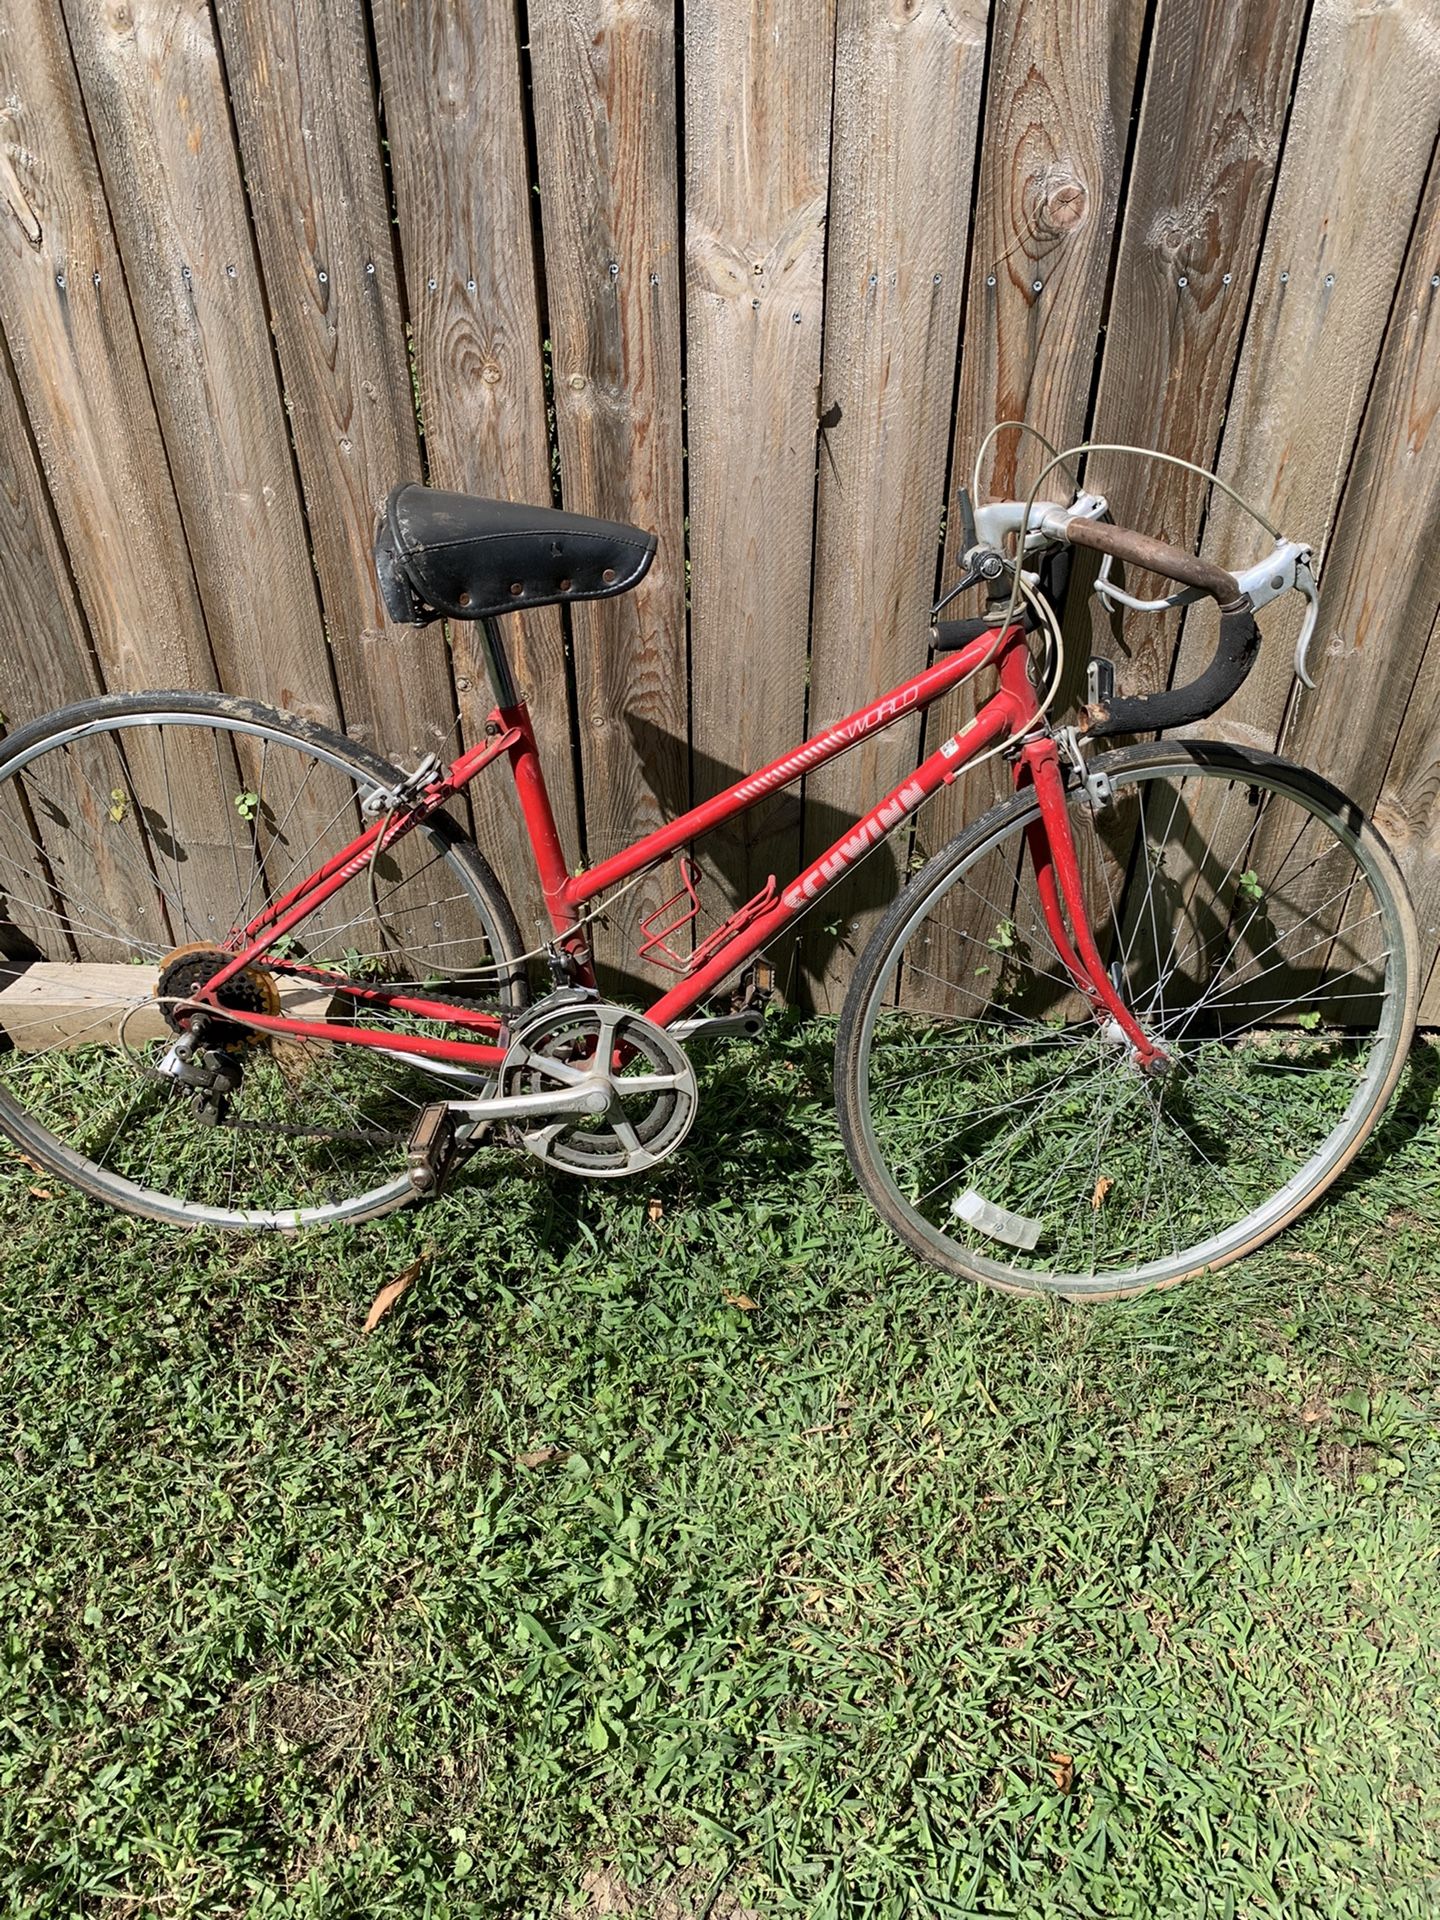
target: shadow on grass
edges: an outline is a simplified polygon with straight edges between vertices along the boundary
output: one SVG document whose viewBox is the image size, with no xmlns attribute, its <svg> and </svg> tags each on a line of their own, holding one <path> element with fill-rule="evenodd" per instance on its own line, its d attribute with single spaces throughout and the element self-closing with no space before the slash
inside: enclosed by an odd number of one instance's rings
<svg viewBox="0 0 1440 1920">
<path fill-rule="evenodd" d="M 1440 1046 L 1417 1041 L 1412 1048 L 1398 1088 L 1387 1105 L 1380 1122 L 1357 1157 L 1312 1210 L 1318 1215 L 1339 1203 L 1380 1174 L 1413 1143 L 1415 1137 L 1435 1116 L 1440 1103 Z"/>
<path fill-rule="evenodd" d="M 694 1049 L 700 1100 L 691 1134 L 673 1158 L 648 1172 L 619 1180 L 589 1179 L 535 1164 L 526 1154 L 480 1152 L 450 1182 L 448 1192 L 474 1209 L 504 1184 L 506 1209 L 523 1206 L 527 1225 L 548 1257 L 564 1257 L 578 1242 L 617 1225 L 617 1212 L 639 1218 L 656 1201 L 668 1212 L 681 1208 L 696 1210 L 763 1191 L 768 1183 L 806 1175 L 817 1167 L 817 1150 L 833 1133 L 833 1030 L 785 1014 L 770 1023 L 760 1042 L 724 1042 Z"/>
</svg>

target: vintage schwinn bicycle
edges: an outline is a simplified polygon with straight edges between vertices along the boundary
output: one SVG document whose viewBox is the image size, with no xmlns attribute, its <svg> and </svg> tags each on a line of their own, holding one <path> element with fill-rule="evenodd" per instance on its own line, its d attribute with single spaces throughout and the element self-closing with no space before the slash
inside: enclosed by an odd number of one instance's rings
<svg viewBox="0 0 1440 1920">
<path fill-rule="evenodd" d="M 100 697 L 31 723 L 0 745 L 0 853 L 9 977 L 0 1068 L 0 1126 L 33 1160 L 103 1202 L 184 1226 L 287 1229 L 371 1218 L 440 1188 L 456 1163 L 485 1145 L 513 1145 L 561 1172 L 606 1179 L 655 1168 L 687 1139 L 699 1102 L 689 1041 L 759 1027 L 768 985 L 756 956 L 879 844 L 978 759 L 1003 755 L 1013 788 L 902 886 L 860 957 L 837 1030 L 835 1085 L 840 1127 L 860 1186 L 901 1238 L 940 1269 L 997 1286 L 1093 1298 L 1170 1284 L 1250 1251 L 1310 1205 L 1354 1157 L 1395 1086 L 1414 1024 L 1418 971 L 1414 919 L 1392 855 L 1355 807 L 1322 779 L 1269 753 L 1185 738 L 1092 755 L 1092 743 L 1196 723 L 1234 694 L 1257 653 L 1256 607 L 1296 588 L 1315 603 L 1308 548 L 1286 540 L 1239 575 L 1109 522 L 1101 496 L 963 506 L 968 585 L 990 588 L 985 614 L 932 627 L 930 664 L 772 763 L 586 871 L 572 872 L 559 842 L 528 712 L 512 681 L 501 620 L 532 607 L 626 593 L 648 570 L 656 540 L 631 526 L 403 485 L 387 501 L 375 561 L 393 618 L 477 622 L 496 701 L 483 735 L 446 767 L 431 758 L 408 773 L 337 733 L 240 698 L 174 691 Z M 824 854 L 699 934 L 691 843 L 882 729 L 912 719 L 985 669 L 994 690 Z M 1217 602 L 1220 642 L 1193 684 L 1140 697 L 1117 695 L 1108 663 L 1092 660 L 1079 726 L 1057 730 L 1046 717 L 1059 679 L 1061 578 L 1076 547 L 1105 555 L 1096 589 L 1112 607 Z M 589 928 L 615 890 L 674 858 L 683 884 L 645 928 L 645 954 L 673 971 L 645 1011 L 605 1001 L 594 984 Z M 464 822 L 464 790 L 503 761 L 515 779 L 549 921 L 528 939 Z M 1145 603 L 1111 577 L 1114 560 L 1162 577 L 1173 591 Z M 84 1018 L 56 1016 L 69 979 Z"/>
</svg>

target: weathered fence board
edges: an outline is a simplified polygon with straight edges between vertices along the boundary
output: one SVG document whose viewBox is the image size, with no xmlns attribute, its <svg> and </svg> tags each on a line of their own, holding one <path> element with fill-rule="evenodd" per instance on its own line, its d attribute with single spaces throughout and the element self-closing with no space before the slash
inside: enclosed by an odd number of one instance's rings
<svg viewBox="0 0 1440 1920">
<path fill-rule="evenodd" d="M 454 703 L 442 636 L 434 628 L 421 635 L 387 624 L 370 556 L 377 511 L 392 484 L 420 477 L 420 457 L 362 11 L 357 0 L 296 7 L 283 0 L 218 0 L 216 10 L 310 527 L 312 546 L 347 727 L 356 737 L 408 762 L 453 742 Z"/>
<path fill-rule="evenodd" d="M 1305 10 L 1302 0 L 1160 0 L 1150 52 L 1091 433 L 1096 442 L 1139 443 L 1209 467 L 1217 451 L 1229 386 L 1261 243 Z M 1087 479 L 1110 499 L 1115 519 L 1185 548 L 1199 537 L 1208 489 L 1204 481 L 1177 467 L 1095 455 L 1086 468 Z M 1125 620 L 1120 683 L 1127 692 L 1166 685 L 1177 636 L 1176 620 L 1138 614 Z"/>
<path fill-rule="evenodd" d="M 958 329 L 988 14 L 983 0 L 921 0 L 901 8 L 841 0 L 837 28 L 830 232 L 825 318 L 810 710 L 813 723 L 829 724 L 922 665 L 937 563 Z M 858 797 L 867 805 L 899 780 L 919 729 L 902 722 L 806 782 L 806 846 L 812 856 L 831 843 Z M 834 999 L 873 915 L 873 903 L 894 885 L 896 861 L 887 846 L 825 906 L 824 920 L 844 917 L 838 941 L 812 928 L 811 955 L 822 998 Z"/>
<path fill-rule="evenodd" d="M 508 8 L 459 6 L 443 0 L 376 0 L 374 19 L 429 481 L 438 487 L 545 505 L 550 496 L 551 466 L 519 54 L 514 16 Z M 572 730 L 561 612 L 549 607 L 504 624 L 517 683 L 530 704 L 560 829 L 567 847 L 578 847 L 578 818 L 571 758 Z M 544 906 L 511 783 L 499 767 L 470 790 L 478 840 L 506 877 L 527 939 L 539 929 Z M 472 628 L 451 624 L 457 690 L 467 738 L 475 739 L 495 701 Z"/>
<path fill-rule="evenodd" d="M 92 658 L 90 636 L 71 580 L 68 559 L 35 453 L 7 352 L 0 355 L 0 541 L 4 591 L 0 595 L 0 712 L 8 732 L 36 715 L 105 691 Z"/>
<path fill-rule="evenodd" d="M 1396 740 L 1407 710 L 1440 595 L 1440 287 L 1435 284 L 1440 262 L 1440 167 L 1433 166 L 1423 201 L 1425 212 L 1412 244 L 1361 427 L 1328 563 L 1335 590 L 1325 602 L 1314 648 L 1320 690 L 1301 699 L 1286 728 L 1281 750 L 1331 777 L 1367 809 L 1375 804 L 1384 777 L 1388 745 Z"/>
<path fill-rule="evenodd" d="M 203 0 L 135 0 L 122 10 L 70 0 L 66 15 L 162 427 L 221 684 L 333 725 L 338 715 L 270 339 L 209 11 Z"/>
<path fill-rule="evenodd" d="M 1377 822 L 1402 860 L 1415 908 L 1422 956 L 1430 974 L 1421 995 L 1420 1019 L 1429 1026 L 1440 1022 L 1440 962 L 1431 959 L 1440 945 L 1440 617 L 1432 627 L 1375 810 Z"/>
<path fill-rule="evenodd" d="M 103 690 L 42 473 L 34 453 L 8 354 L 0 354 L 0 536 L 4 589 L 0 596 L 0 708 L 7 732 L 35 714 L 91 697 Z M 46 847 L 47 857 L 59 857 L 47 844 L 45 819 L 26 792 L 22 807 L 0 816 L 0 954 L 13 958 L 16 927 L 43 952 L 56 933 L 51 896 L 36 884 L 34 846 Z M 105 913 L 123 922 L 137 903 L 127 877 L 96 866 L 84 836 L 70 836 L 74 858 L 86 863 L 82 885 Z"/>
<path fill-rule="evenodd" d="M 559 451 L 566 507 L 642 525 L 659 533 L 660 549 L 642 586 L 617 601 L 577 604 L 573 615 L 588 853 L 594 862 L 686 805 L 689 795 L 681 374 L 680 214 L 678 205 L 674 9 L 658 0 L 531 0 L 529 19 Z M 634 958 L 640 920 L 673 890 L 664 877 L 620 897 L 596 939 L 596 952 L 610 967 L 623 969 Z"/>
<path fill-rule="evenodd" d="M 4 217 L 0 221 L 0 311 L 20 387 L 97 651 L 112 686 L 182 686 L 214 684 L 209 646 L 117 251 L 62 20 L 56 10 L 35 11 L 21 0 L 5 0 L 0 9 L 0 83 L 5 103 Z"/>
<path fill-rule="evenodd" d="M 803 736 L 808 632 L 835 15 L 834 0 L 784 0 L 774 8 L 742 10 L 716 0 L 691 0 L 685 11 L 685 179 L 692 705 L 697 800 L 785 752 Z M 789 794 L 745 816 L 718 837 L 712 856 L 731 904 L 750 899 L 774 873 L 782 883 L 799 863 L 799 803 Z"/>
<path fill-rule="evenodd" d="M 1085 10 L 1085 32 L 1077 33 L 1077 11 L 1063 0 L 997 0 L 993 30 L 951 458 L 952 490 L 969 485 L 985 434 L 1001 420 L 1021 419 L 1060 449 L 1083 438 L 1114 241 L 1128 121 L 1135 92 L 1143 13 L 1125 0 Z M 992 759 L 936 798 L 917 829 L 921 847 L 934 850 L 1005 789 L 1009 772 Z M 997 438 L 980 471 L 983 497 L 1026 497 L 1048 459 L 1038 438 L 1009 430 Z M 987 674 L 932 722 L 951 728 L 991 691 L 994 678 Z M 960 574 L 960 517 L 952 512 L 946 521 L 946 583 Z M 1066 478 L 1058 472 L 1046 497 L 1056 497 Z"/>
<path fill-rule="evenodd" d="M 1368 0 L 1318 0 L 1310 18 L 1281 167 L 1216 471 L 1292 537 L 1313 541 L 1320 572 L 1359 422 L 1440 121 L 1440 87 L 1426 52 L 1438 29 L 1408 8 L 1375 9 Z M 1257 745 L 1273 746 L 1293 682 L 1291 663 L 1303 611 L 1297 598 L 1264 615 L 1265 647 L 1245 687 L 1224 716 L 1226 724 Z M 1217 493 L 1208 508 L 1203 551 L 1229 564 L 1262 549 L 1266 536 L 1225 495 Z M 1204 619 L 1186 636 L 1175 674 L 1180 682 L 1201 670 L 1213 641 L 1213 619 Z"/>
<path fill-rule="evenodd" d="M 1204 728 L 1294 752 L 1378 806 L 1417 888 L 1428 965 L 1440 946 L 1438 457 L 1435 448 L 1440 32 L 1432 6 L 1297 0 L 763 0 L 747 10 L 711 0 L 132 0 L 0 0 L 0 704 L 7 728 L 68 698 L 108 688 L 221 685 L 334 721 L 403 763 L 477 733 L 491 704 L 470 629 L 391 627 L 372 575 L 374 516 L 400 478 L 636 521 L 661 537 L 655 569 L 635 595 L 507 622 L 518 677 L 533 707 L 567 844 L 592 861 L 887 688 L 921 664 L 930 595 L 956 569 L 954 494 L 994 418 L 1020 414 L 1054 441 L 1121 438 L 1211 464 L 1324 559 L 1317 693 L 1297 700 L 1288 668 L 1299 605 L 1265 614 L 1266 649 L 1241 698 Z M 903 770 L 920 727 L 887 732 L 697 850 L 717 898 L 739 903 L 828 843 Z M 997 762 L 942 799 L 814 916 L 795 993 L 834 1006 L 860 940 L 908 854 L 937 846 L 1009 778 Z M 1236 564 L 1257 548 L 1244 517 L 1195 477 L 1096 456 L 1088 470 L 1121 519 Z M 1069 621 L 1068 703 L 1094 635 L 1132 688 L 1190 676 L 1210 650 L 1214 615 L 1095 622 L 1083 597 Z M 487 775 L 466 808 L 534 940 L 541 904 L 508 782 Z M 668 869 L 619 898 L 595 940 L 613 986 L 640 999 L 665 982 L 637 953 L 644 917 L 675 889 Z M 177 779 L 186 805 L 187 890 L 226 832 L 198 768 L 148 767 L 139 751 L 127 804 Z M 1001 495 L 1026 490 L 1043 456 L 1013 434 L 999 440 L 981 479 Z M 126 885 L 96 843 L 94 868 L 71 881 L 121 910 Z M 951 731 L 973 700 L 967 690 L 928 724 Z M 4 825 L 6 849 L 42 830 L 30 817 Z"/>
</svg>

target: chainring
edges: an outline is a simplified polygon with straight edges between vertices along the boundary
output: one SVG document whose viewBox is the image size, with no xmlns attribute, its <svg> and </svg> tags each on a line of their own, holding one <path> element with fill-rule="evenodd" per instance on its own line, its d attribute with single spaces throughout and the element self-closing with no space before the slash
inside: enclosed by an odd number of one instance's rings
<svg viewBox="0 0 1440 1920">
<path fill-rule="evenodd" d="M 670 1034 L 640 1014 L 574 991 L 561 991 L 512 1021 L 509 1047 L 500 1076 L 502 1094 L 535 1093 L 570 1085 L 578 1072 L 591 1072 L 597 1058 L 605 1061 L 613 1097 L 606 1112 L 595 1116 L 571 1115 L 517 1130 L 519 1144 L 546 1164 L 583 1177 L 619 1178 L 646 1170 L 672 1154 L 688 1134 L 699 1104 L 694 1069 L 684 1049 Z"/>
</svg>

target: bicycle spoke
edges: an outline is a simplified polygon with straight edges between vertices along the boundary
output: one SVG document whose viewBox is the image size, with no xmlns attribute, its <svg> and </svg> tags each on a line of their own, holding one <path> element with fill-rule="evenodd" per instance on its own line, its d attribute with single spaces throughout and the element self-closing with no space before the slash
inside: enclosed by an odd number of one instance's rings
<svg viewBox="0 0 1440 1920">
<path fill-rule="evenodd" d="M 345 762 L 345 743 L 323 756 L 282 728 L 227 713 L 223 718 L 121 719 L 86 728 L 82 749 L 62 732 L 23 769 L 57 851 L 59 905 L 14 834 L 0 856 L 0 887 L 39 935 L 42 959 L 72 961 L 66 928 L 76 927 L 81 955 L 145 960 L 132 988 L 117 974 L 75 975 L 80 993 L 101 996 L 93 1008 L 40 998 L 10 1018 L 0 1056 L 0 1120 L 20 1115 L 66 1171 L 121 1204 L 156 1203 L 175 1217 L 288 1225 L 362 1206 L 380 1210 L 410 1196 L 405 1147 L 420 1111 L 457 1090 L 435 1063 L 402 1051 L 407 1036 L 450 1032 L 446 1022 L 353 1003 L 334 1016 L 394 1033 L 393 1050 L 226 1030 L 223 1010 L 202 1016 L 195 1048 L 171 1060 L 188 1078 L 157 1070 L 176 1043 L 154 998 L 157 967 L 179 942 L 224 939 L 353 841 L 374 776 Z M 491 908 L 451 838 L 421 821 L 296 929 L 297 940 L 335 957 L 333 986 L 257 962 L 245 993 L 334 996 L 357 966 L 392 982 L 396 923 L 414 982 L 439 983 L 511 977 Z M 108 873 L 127 876 L 123 890 L 78 858 L 80 827 L 90 818 L 105 823 L 96 850 Z M 465 1093 L 484 1091 L 488 1075 L 466 1074 Z M 44 991 L 53 996 L 68 975 L 50 973 Z"/>
<path fill-rule="evenodd" d="M 929 903 L 895 913 L 883 978 L 901 973 L 959 1012 L 955 1032 L 906 1037 L 872 1012 L 862 1055 L 864 1129 L 846 1133 L 857 1170 L 916 1249 L 975 1277 L 1085 1291 L 1124 1291 L 1185 1275 L 1199 1246 L 1210 1265 L 1253 1243 L 1290 1211 L 1304 1176 L 1323 1187 L 1372 1120 L 1395 1065 L 1401 1027 L 1394 1015 L 1402 951 L 1390 934 L 1396 901 L 1326 810 L 1325 794 L 1262 756 L 1210 746 L 1202 759 L 1183 747 L 1136 750 L 1112 772 L 1113 798 L 1098 809 L 1077 791 L 1066 802 L 1097 935 L 1107 926 L 1119 993 L 1161 1053 L 1148 1072 L 1116 1024 L 1077 1007 L 1072 982 L 1059 977 L 1033 877 L 1025 883 L 1007 925 L 971 911 L 972 899 L 992 913 L 1012 878 L 1034 804 L 1023 795 L 957 849 L 953 871 L 931 878 Z M 873 1006 L 882 992 L 878 958 L 863 986 Z M 1070 1020 L 1056 1031 L 1034 1020 L 1037 1008 Z M 956 1215 L 951 1196 L 965 1188 L 977 1197 Z M 1284 1104 L 1284 1085 L 1305 1089 L 1303 1099 Z M 973 978 L 971 956 L 995 978 Z M 957 901 L 966 925 L 950 927 Z"/>
</svg>

